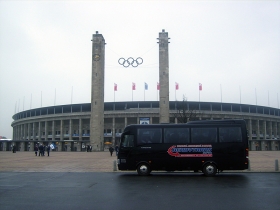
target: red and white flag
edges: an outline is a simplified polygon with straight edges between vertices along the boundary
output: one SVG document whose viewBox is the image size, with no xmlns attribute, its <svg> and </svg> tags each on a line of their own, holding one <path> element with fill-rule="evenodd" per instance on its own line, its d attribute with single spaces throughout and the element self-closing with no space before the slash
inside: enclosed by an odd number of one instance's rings
<svg viewBox="0 0 280 210">
<path fill-rule="evenodd" d="M 199 91 L 202 91 L 202 85 L 203 84 L 199 83 Z"/>
<path fill-rule="evenodd" d="M 160 86 L 158 81 L 157 84 L 157 90 L 160 90 Z"/>
<path fill-rule="evenodd" d="M 117 85 L 118 84 L 114 83 L 114 91 L 117 91 Z"/>
<path fill-rule="evenodd" d="M 132 83 L 132 90 L 136 90 L 136 84 L 134 83 Z"/>
<path fill-rule="evenodd" d="M 179 89 L 179 85 L 176 81 L 175 83 L 175 90 L 178 90 Z"/>
</svg>

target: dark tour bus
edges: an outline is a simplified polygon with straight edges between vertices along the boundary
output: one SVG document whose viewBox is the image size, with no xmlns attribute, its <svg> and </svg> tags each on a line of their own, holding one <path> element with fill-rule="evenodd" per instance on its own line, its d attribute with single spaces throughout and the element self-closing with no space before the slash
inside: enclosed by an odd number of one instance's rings
<svg viewBox="0 0 280 210">
<path fill-rule="evenodd" d="M 131 125 L 127 126 L 122 134 L 118 155 L 118 169 L 123 171 L 128 170 L 137 170 L 139 175 L 149 175 L 152 170 L 157 171 L 192 171 L 196 172 L 201 171 L 207 176 L 215 176 L 216 173 L 225 170 L 241 170 L 248 169 L 248 162 L 249 156 L 247 131 L 245 121 L 241 119 L 235 119 L 233 120 L 212 120 L 194 121 L 183 124 L 167 124 Z"/>
</svg>

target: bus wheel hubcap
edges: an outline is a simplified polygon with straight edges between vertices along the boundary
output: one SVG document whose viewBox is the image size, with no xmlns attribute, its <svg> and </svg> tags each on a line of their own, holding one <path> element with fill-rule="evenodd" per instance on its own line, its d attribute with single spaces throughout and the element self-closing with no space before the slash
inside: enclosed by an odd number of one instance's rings
<svg viewBox="0 0 280 210">
<path fill-rule="evenodd" d="M 147 171 L 147 166 L 143 165 L 140 167 L 140 171 L 143 173 L 146 173 Z"/>
<path fill-rule="evenodd" d="M 214 171 L 214 167 L 211 165 L 210 165 L 206 167 L 206 170 L 208 174 L 212 174 Z"/>
</svg>

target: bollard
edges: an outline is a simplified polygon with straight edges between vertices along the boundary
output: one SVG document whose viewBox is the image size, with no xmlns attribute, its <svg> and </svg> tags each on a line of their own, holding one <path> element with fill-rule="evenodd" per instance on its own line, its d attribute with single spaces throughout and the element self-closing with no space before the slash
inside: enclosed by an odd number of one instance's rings
<svg viewBox="0 0 280 210">
<path fill-rule="evenodd" d="M 250 160 L 249 158 L 248 161 L 248 171 L 251 171 Z"/>
<path fill-rule="evenodd" d="M 275 161 L 275 171 L 279 171 L 278 160 L 277 158 Z"/>
<path fill-rule="evenodd" d="M 113 162 L 113 171 L 117 171 L 117 161 L 115 159 Z"/>
</svg>

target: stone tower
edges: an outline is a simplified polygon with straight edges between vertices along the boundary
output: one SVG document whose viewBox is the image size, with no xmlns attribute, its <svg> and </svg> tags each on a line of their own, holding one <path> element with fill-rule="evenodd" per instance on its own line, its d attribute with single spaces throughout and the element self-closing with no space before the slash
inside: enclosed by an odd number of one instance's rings
<svg viewBox="0 0 280 210">
<path fill-rule="evenodd" d="M 105 56 L 105 42 L 104 38 L 102 34 L 98 34 L 98 30 L 95 35 L 93 33 L 92 44 L 92 64 L 91 97 L 91 108 L 90 131 L 90 143 L 94 150 L 98 151 L 103 149 L 104 136 L 103 131 L 104 133 L 104 78 L 105 72 L 104 68 Z"/>
<path fill-rule="evenodd" d="M 169 57 L 168 46 L 169 42 L 168 33 L 163 29 L 159 34 L 158 42 L 159 46 L 159 75 L 160 91 L 159 89 L 160 97 L 159 103 L 160 111 L 159 122 L 162 123 L 169 123 Z"/>
</svg>

